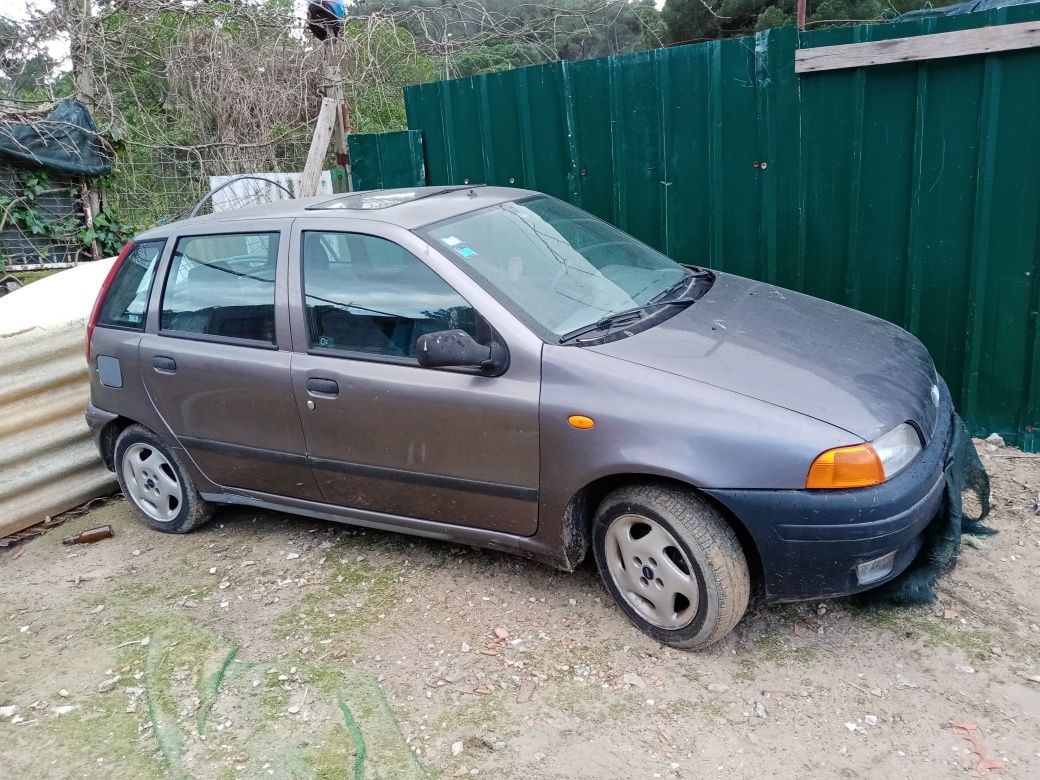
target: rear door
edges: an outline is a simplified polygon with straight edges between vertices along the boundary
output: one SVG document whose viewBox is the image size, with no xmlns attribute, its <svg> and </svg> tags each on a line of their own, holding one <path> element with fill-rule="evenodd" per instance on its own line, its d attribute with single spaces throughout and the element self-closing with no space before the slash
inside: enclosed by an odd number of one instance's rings
<svg viewBox="0 0 1040 780">
<path fill-rule="evenodd" d="M 261 223 L 236 222 L 213 231 L 176 234 L 161 286 L 151 301 L 160 316 L 152 318 L 140 344 L 139 365 L 150 398 L 172 432 L 210 480 L 227 487 L 313 500 L 321 497 L 306 461 L 302 427 L 290 381 L 290 343 L 285 285 L 288 222 L 265 221 Z"/>
<path fill-rule="evenodd" d="M 532 534 L 536 530 L 539 468 L 538 413 L 541 344 L 532 335 L 510 330 L 510 322 L 493 323 L 510 350 L 510 366 L 503 376 L 489 377 L 472 370 L 436 370 L 420 368 L 415 357 L 415 342 L 421 334 L 459 327 L 486 344 L 491 327 L 476 307 L 479 298 L 485 309 L 496 309 L 470 280 L 441 258 L 439 270 L 457 274 L 451 283 L 431 267 L 438 260 L 416 236 L 390 226 L 370 227 L 371 233 L 325 229 L 326 221 L 297 219 L 290 276 L 294 342 L 293 385 L 301 409 L 309 457 L 322 492 L 329 503 L 445 523 L 488 528 L 513 534 Z M 466 296 L 453 284 L 469 284 Z"/>
</svg>

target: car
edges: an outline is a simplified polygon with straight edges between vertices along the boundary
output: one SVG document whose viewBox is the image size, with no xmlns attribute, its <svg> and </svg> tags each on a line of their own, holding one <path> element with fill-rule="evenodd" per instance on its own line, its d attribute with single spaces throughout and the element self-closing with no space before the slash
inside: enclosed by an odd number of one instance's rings
<svg viewBox="0 0 1040 780">
<path fill-rule="evenodd" d="M 183 533 L 200 526 L 220 504 L 244 505 L 505 551 L 572 571 L 591 553 L 606 588 L 631 623 L 665 645 L 697 649 L 719 641 L 739 623 L 754 589 L 772 603 L 853 594 L 892 580 L 913 560 L 940 511 L 954 415 L 950 394 L 921 342 L 894 324 L 804 294 L 670 259 L 607 223 L 552 197 L 528 190 L 470 185 L 371 191 L 288 201 L 201 216 L 145 231 L 124 248 L 98 296 L 86 330 L 91 386 L 86 416 L 100 452 L 141 521 L 160 532 Z"/>
</svg>

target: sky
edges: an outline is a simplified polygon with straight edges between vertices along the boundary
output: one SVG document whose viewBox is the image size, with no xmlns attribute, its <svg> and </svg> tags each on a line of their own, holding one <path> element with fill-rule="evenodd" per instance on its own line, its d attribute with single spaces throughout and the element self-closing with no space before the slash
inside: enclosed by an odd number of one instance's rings
<svg viewBox="0 0 1040 780">
<path fill-rule="evenodd" d="M 49 11 L 53 6 L 51 0 L 0 0 L 0 16 L 16 21 L 23 21 L 35 14 L 36 11 Z M 69 48 L 67 37 L 47 42 L 48 52 L 53 59 L 61 63 L 60 69 L 64 70 L 72 65 L 68 62 Z"/>
</svg>

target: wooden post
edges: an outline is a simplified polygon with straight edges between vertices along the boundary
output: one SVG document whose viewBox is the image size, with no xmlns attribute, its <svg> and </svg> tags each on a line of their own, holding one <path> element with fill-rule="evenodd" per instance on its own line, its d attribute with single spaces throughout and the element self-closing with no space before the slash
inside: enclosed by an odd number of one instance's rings
<svg viewBox="0 0 1040 780">
<path fill-rule="evenodd" d="M 330 38 L 325 42 L 326 62 L 324 70 L 325 96 L 335 101 L 337 109 L 336 123 L 333 140 L 336 163 L 340 170 L 340 176 L 346 181 L 348 190 L 350 189 L 349 166 L 349 154 L 345 138 L 350 131 L 349 117 L 346 104 L 343 96 L 341 60 L 342 44 L 340 38 Z"/>
<path fill-rule="evenodd" d="M 322 102 L 308 154 L 303 174 L 301 178 L 297 192 L 297 197 L 309 197 L 316 194 L 323 164 L 337 120 L 337 104 L 331 98 L 325 97 Z"/>
<path fill-rule="evenodd" d="M 807 8 L 807 0 L 797 0 L 796 9 L 797 7 L 797 29 L 802 30 L 805 28 Z"/>
</svg>

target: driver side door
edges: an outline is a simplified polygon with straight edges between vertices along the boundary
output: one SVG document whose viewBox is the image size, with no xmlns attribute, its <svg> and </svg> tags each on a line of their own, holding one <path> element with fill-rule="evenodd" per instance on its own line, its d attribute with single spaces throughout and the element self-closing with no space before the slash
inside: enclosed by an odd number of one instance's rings
<svg viewBox="0 0 1040 780">
<path fill-rule="evenodd" d="M 540 350 L 513 349 L 509 368 L 499 377 L 482 376 L 476 369 L 425 369 L 416 361 L 416 341 L 422 334 L 457 328 L 488 344 L 492 328 L 469 301 L 430 266 L 402 244 L 380 235 L 326 229 L 323 222 L 310 229 L 305 221 L 294 229 L 290 282 L 294 346 L 292 385 L 302 414 L 309 464 L 327 503 L 387 514 L 525 535 L 534 534 L 538 520 Z"/>
</svg>

